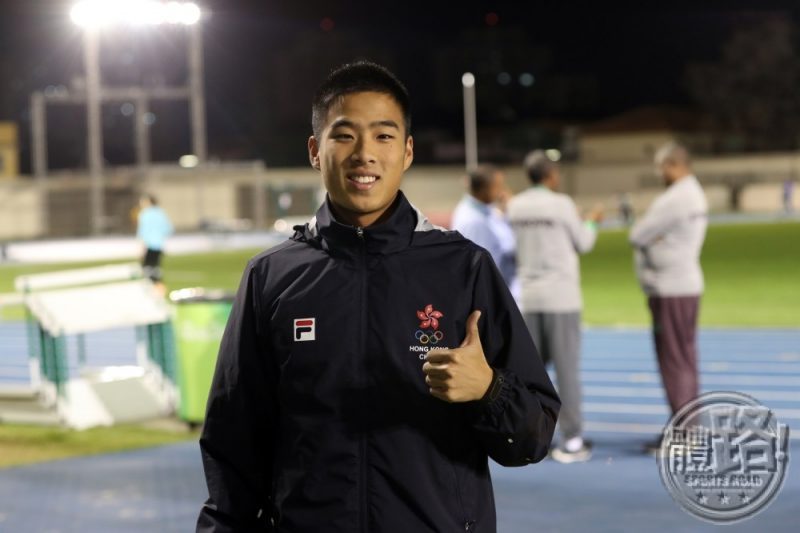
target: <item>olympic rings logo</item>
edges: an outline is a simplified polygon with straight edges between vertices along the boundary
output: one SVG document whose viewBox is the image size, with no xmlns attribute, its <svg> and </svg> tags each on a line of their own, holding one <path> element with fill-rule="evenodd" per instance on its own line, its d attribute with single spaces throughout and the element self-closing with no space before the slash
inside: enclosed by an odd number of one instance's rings
<svg viewBox="0 0 800 533">
<path fill-rule="evenodd" d="M 442 340 L 444 336 L 441 331 L 436 331 L 432 333 L 426 333 L 421 330 L 417 330 L 415 334 L 415 338 L 423 345 L 429 344 L 436 345 Z"/>
</svg>

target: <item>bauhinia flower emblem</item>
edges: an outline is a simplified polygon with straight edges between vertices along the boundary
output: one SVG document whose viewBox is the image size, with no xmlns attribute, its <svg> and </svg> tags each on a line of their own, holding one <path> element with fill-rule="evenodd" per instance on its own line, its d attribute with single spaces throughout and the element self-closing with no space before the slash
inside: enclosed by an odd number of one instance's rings
<svg viewBox="0 0 800 533">
<path fill-rule="evenodd" d="M 420 321 L 419 329 L 429 329 L 438 330 L 439 326 L 439 321 L 444 315 L 439 311 L 435 310 L 431 304 L 427 304 L 423 311 L 417 311 L 417 316 Z"/>
<path fill-rule="evenodd" d="M 429 344 L 436 345 L 443 339 L 444 333 L 438 329 L 440 325 L 439 320 L 444 316 L 442 312 L 438 311 L 433 308 L 432 304 L 427 304 L 423 310 L 416 312 L 417 317 L 420 321 L 419 328 L 415 333 L 415 337 L 421 344 L 425 345 Z"/>
</svg>

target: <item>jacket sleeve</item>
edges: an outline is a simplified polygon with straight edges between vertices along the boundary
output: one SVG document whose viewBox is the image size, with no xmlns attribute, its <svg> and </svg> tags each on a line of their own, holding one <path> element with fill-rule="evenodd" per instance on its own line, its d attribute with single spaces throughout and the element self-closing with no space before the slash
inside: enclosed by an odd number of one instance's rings
<svg viewBox="0 0 800 533">
<path fill-rule="evenodd" d="M 673 226 L 678 219 L 680 210 L 678 206 L 667 204 L 662 196 L 662 201 L 656 201 L 640 220 L 635 223 L 630 232 L 629 237 L 629 241 L 632 246 L 636 248 L 646 248 L 659 238 Z"/>
<path fill-rule="evenodd" d="M 258 326 L 264 322 L 258 319 L 259 284 L 256 279 L 256 272 L 252 263 L 246 269 L 234 302 L 221 344 L 215 372 L 209 396 L 205 422 L 200 440 L 200 446 L 209 496 L 200 513 L 197 525 L 197 533 L 228 533 L 259 530 L 266 531 L 272 508 L 270 503 L 273 447 L 271 433 L 277 419 L 274 378 L 267 359 L 262 335 Z"/>
<path fill-rule="evenodd" d="M 474 294 L 473 308 L 482 311 L 479 327 L 481 340 L 487 361 L 494 371 L 494 378 L 486 394 L 476 405 L 477 411 L 473 427 L 487 454 L 498 463 L 505 466 L 519 466 L 540 461 L 547 455 L 554 431 L 560 406 L 560 400 L 551 382 L 519 310 L 494 263 L 484 251 L 477 258 L 477 276 Z"/>
<path fill-rule="evenodd" d="M 595 244 L 597 237 L 597 233 L 596 226 L 581 219 L 576 206 L 572 200 L 567 200 L 566 212 L 567 226 L 574 248 L 578 253 L 583 254 L 591 251 Z"/>
</svg>

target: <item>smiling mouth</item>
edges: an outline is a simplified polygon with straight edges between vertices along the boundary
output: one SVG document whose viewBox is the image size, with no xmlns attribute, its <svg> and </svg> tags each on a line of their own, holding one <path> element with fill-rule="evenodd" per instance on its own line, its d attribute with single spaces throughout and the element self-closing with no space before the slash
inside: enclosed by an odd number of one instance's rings
<svg viewBox="0 0 800 533">
<path fill-rule="evenodd" d="M 347 176 L 347 179 L 350 184 L 352 184 L 355 189 L 361 191 L 365 191 L 371 189 L 374 185 L 380 178 L 380 177 L 376 175 L 365 174 L 363 175 L 351 175 Z"/>
</svg>

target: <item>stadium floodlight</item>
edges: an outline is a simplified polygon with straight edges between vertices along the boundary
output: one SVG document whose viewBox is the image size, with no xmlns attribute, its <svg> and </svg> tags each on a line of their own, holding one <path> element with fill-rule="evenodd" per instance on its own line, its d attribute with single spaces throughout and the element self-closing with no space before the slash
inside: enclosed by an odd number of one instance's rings
<svg viewBox="0 0 800 533">
<path fill-rule="evenodd" d="M 158 25 L 162 24 L 183 25 L 193 25 L 199 23 L 202 17 L 202 12 L 198 5 L 192 2 L 141 0 L 82 0 L 74 5 L 70 12 L 70 18 L 76 24 L 84 28 L 99 28 L 122 24 L 135 25 Z"/>
<path fill-rule="evenodd" d="M 202 83 L 203 75 L 201 24 L 204 14 L 196 3 L 187 1 L 141 0 L 80 0 L 70 9 L 70 19 L 84 30 L 84 66 L 86 75 L 87 129 L 88 165 L 91 184 L 91 209 L 92 231 L 96 235 L 102 232 L 104 213 L 102 138 L 101 107 L 104 95 L 100 73 L 99 49 L 101 29 L 122 26 L 137 27 L 163 25 L 182 25 L 189 29 L 188 63 L 189 79 L 186 87 L 189 97 L 192 134 L 192 152 L 196 159 L 194 167 L 205 162 L 207 155 L 205 132 L 205 103 Z M 138 139 L 145 137 L 144 130 L 140 130 Z M 202 205 L 198 202 L 198 211 L 202 214 Z"/>
</svg>

